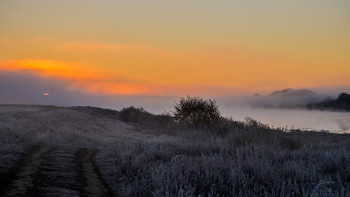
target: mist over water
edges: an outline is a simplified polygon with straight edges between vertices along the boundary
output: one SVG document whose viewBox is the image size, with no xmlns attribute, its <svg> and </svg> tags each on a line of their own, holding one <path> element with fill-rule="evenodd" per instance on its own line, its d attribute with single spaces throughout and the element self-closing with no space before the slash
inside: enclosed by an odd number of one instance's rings
<svg viewBox="0 0 350 197">
<path fill-rule="evenodd" d="M 331 132 L 350 132 L 350 113 L 346 112 L 336 112 L 309 110 L 292 109 L 262 108 L 240 107 L 226 107 L 220 109 L 223 116 L 231 117 L 235 120 L 243 121 L 245 117 L 250 117 L 264 123 L 274 127 L 281 127 L 289 129 L 315 130 L 319 131 L 323 130 L 327 130 Z"/>
<path fill-rule="evenodd" d="M 294 109 L 265 108 L 260 108 L 238 105 L 232 105 L 222 101 L 218 101 L 219 109 L 223 117 L 233 118 L 233 120 L 244 121 L 246 117 L 250 117 L 258 121 L 275 128 L 280 127 L 285 128 L 288 130 L 293 129 L 336 132 L 350 133 L 350 112 L 336 112 L 326 111 Z M 173 104 L 177 101 L 177 98 L 159 98 L 153 102 L 151 102 L 151 97 L 146 103 L 145 100 L 139 103 L 147 110 L 153 113 L 157 114 L 165 112 L 173 112 L 174 110 Z M 157 103 L 162 105 L 157 107 Z M 136 99 L 134 104 L 137 104 Z"/>
<path fill-rule="evenodd" d="M 337 90 L 338 93 L 323 90 L 316 92 L 306 89 L 292 90 L 294 89 L 285 89 L 281 91 L 276 91 L 271 94 L 260 96 L 253 96 L 225 98 L 219 99 L 218 102 L 222 116 L 229 117 L 235 120 L 244 121 L 245 117 L 249 117 L 275 128 L 280 127 L 289 130 L 293 129 L 321 131 L 340 132 L 350 133 L 350 112 L 321 111 L 319 110 L 310 110 L 303 108 L 310 103 L 316 103 L 331 98 L 336 98 L 340 92 L 345 92 L 349 88 L 344 88 L 341 90 Z"/>
<path fill-rule="evenodd" d="M 0 104 L 32 104 L 47 105 L 70 106 L 85 106 L 87 105 L 118 110 L 129 106 L 142 107 L 147 111 L 157 114 L 166 112 L 170 113 L 174 111 L 174 106 L 180 97 L 146 96 L 99 95 L 93 94 L 69 87 L 66 83 L 57 80 L 42 78 L 26 73 L 17 73 L 5 72 L 0 74 Z M 317 102 L 321 97 L 298 95 L 295 97 L 282 97 L 274 95 L 273 97 L 265 97 L 261 96 L 257 97 L 234 97 L 216 98 L 219 109 L 223 116 L 227 117 L 231 117 L 235 120 L 244 121 L 245 117 L 250 117 L 256 120 L 274 127 L 281 127 L 289 129 L 324 130 L 328 130 L 334 132 L 350 132 L 350 112 L 338 112 L 316 111 L 290 109 L 264 108 L 251 107 L 255 104 L 269 104 L 282 103 L 284 104 L 302 100 L 316 98 Z M 51 94 L 48 96 L 42 95 L 47 92 Z"/>
</svg>

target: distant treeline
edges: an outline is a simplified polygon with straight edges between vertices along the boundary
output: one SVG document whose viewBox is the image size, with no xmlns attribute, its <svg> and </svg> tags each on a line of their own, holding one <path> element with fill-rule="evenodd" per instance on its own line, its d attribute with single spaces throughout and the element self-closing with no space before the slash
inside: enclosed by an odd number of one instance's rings
<svg viewBox="0 0 350 197">
<path fill-rule="evenodd" d="M 350 111 L 350 94 L 345 93 L 341 93 L 336 99 L 332 99 L 316 103 L 311 103 L 306 105 L 307 108 L 310 109 L 328 110 L 337 111 Z"/>
</svg>

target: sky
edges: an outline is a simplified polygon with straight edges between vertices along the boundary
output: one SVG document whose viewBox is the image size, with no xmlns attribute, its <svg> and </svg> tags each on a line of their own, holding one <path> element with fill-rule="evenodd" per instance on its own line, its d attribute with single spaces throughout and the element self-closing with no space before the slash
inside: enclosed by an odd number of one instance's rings
<svg viewBox="0 0 350 197">
<path fill-rule="evenodd" d="M 0 0 L 0 80 L 1 102 L 23 102 L 23 97 L 29 96 L 26 102 L 42 102 L 41 96 L 54 96 L 53 92 L 68 100 L 76 94 L 97 96 L 106 98 L 113 95 L 124 96 L 183 96 L 188 95 L 211 96 L 225 96 L 271 92 L 275 90 L 287 88 L 308 88 L 312 89 L 350 87 L 350 0 L 295 0 L 291 1 L 271 0 L 216 0 L 35 0 Z"/>
</svg>

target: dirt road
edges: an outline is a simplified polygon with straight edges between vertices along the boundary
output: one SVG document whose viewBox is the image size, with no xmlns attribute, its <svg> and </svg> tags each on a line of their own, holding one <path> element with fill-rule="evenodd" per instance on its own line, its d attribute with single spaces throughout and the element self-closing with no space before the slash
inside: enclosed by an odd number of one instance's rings
<svg viewBox="0 0 350 197">
<path fill-rule="evenodd" d="M 96 150 L 92 149 L 72 147 L 68 146 L 64 147 L 34 146 L 29 148 L 22 154 L 16 165 L 8 172 L 4 174 L 0 174 L 0 196 L 113 196 L 111 191 L 103 181 L 95 165 L 95 159 Z"/>
</svg>

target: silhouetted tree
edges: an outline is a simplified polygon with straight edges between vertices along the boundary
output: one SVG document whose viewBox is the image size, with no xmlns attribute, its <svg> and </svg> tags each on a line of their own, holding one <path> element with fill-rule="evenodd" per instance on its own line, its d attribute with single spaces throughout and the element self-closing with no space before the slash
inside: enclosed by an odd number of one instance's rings
<svg viewBox="0 0 350 197">
<path fill-rule="evenodd" d="M 193 128 L 197 129 L 202 128 L 206 128 L 217 125 L 221 120 L 221 116 L 217 105 L 215 100 L 204 100 L 204 98 L 187 96 L 187 98 L 181 98 L 175 105 L 174 119 L 179 122 Z"/>
<path fill-rule="evenodd" d="M 340 93 L 337 99 L 332 99 L 317 103 L 312 103 L 307 105 L 308 108 L 313 109 L 329 110 L 346 111 L 350 111 L 350 94 L 344 93 Z"/>
</svg>

